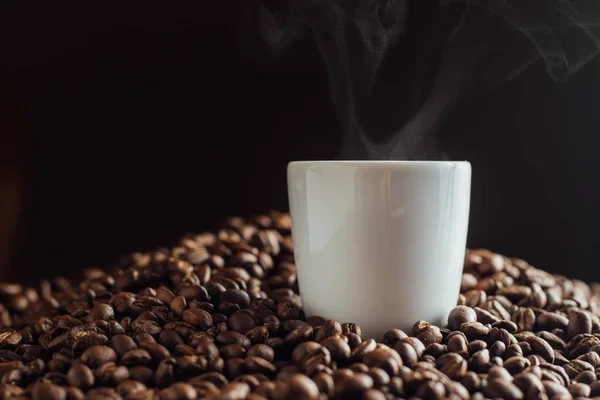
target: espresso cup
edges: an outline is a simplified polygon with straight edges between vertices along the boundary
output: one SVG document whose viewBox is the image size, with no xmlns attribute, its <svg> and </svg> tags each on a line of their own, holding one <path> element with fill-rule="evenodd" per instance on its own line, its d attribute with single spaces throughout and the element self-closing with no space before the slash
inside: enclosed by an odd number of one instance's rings
<svg viewBox="0 0 600 400">
<path fill-rule="evenodd" d="M 362 327 L 363 336 L 380 339 L 387 330 L 398 327 L 409 333 L 415 321 L 424 320 L 439 326 L 446 326 L 448 313 L 457 304 L 465 253 L 470 201 L 471 165 L 467 162 L 427 161 L 302 161 L 289 163 L 287 172 L 288 188 L 299 289 L 306 315 L 316 315 L 344 322 L 356 322 Z"/>
</svg>

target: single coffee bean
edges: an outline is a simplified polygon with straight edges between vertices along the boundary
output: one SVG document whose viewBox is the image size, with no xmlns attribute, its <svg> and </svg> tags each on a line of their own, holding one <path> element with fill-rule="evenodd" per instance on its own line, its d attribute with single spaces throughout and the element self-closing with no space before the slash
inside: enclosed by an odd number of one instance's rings
<svg viewBox="0 0 600 400">
<path fill-rule="evenodd" d="M 461 333 L 460 335 L 454 335 L 448 338 L 447 345 L 449 352 L 456 353 L 466 358 L 469 354 L 467 342 L 465 335 Z"/>
<path fill-rule="evenodd" d="M 586 312 L 578 310 L 570 310 L 568 320 L 567 333 L 568 337 L 574 337 L 580 334 L 590 334 L 592 331 L 592 321 L 590 315 Z"/>
<path fill-rule="evenodd" d="M 331 356 L 334 361 L 343 363 L 348 361 L 350 357 L 351 353 L 350 347 L 342 338 L 342 336 L 330 336 L 323 340 L 319 343 L 323 346 L 330 352 Z"/>
<path fill-rule="evenodd" d="M 340 336 L 342 333 L 342 328 L 340 323 L 334 320 L 329 320 L 321 325 L 320 329 L 316 332 L 314 340 L 318 342 L 322 341 L 322 340 L 331 336 Z"/>
<path fill-rule="evenodd" d="M 383 337 L 383 343 L 387 345 L 392 347 L 400 340 L 408 337 L 408 335 L 401 330 L 399 329 L 391 329 L 386 332 Z"/>
<path fill-rule="evenodd" d="M 217 343 L 224 345 L 229 344 L 236 344 L 240 345 L 246 349 L 247 349 L 252 345 L 249 339 L 241 333 L 232 331 L 226 331 L 221 333 L 215 338 Z"/>
<path fill-rule="evenodd" d="M 127 397 L 134 394 L 142 391 L 146 389 L 146 386 L 142 383 L 138 381 L 132 380 L 127 380 L 122 382 L 117 385 L 116 390 L 119 395 L 123 397 Z"/>
<path fill-rule="evenodd" d="M 395 376 L 397 373 L 402 362 L 400 357 L 395 358 L 392 350 L 376 349 L 366 354 L 365 354 L 362 360 L 364 364 L 371 368 L 380 368 L 382 369 L 391 376 Z"/>
<path fill-rule="evenodd" d="M 93 368 L 99 367 L 101 365 L 108 362 L 115 362 L 117 359 L 117 355 L 111 347 L 99 345 L 97 346 L 93 346 L 89 348 L 81 355 L 81 359 L 84 363 Z"/>
<path fill-rule="evenodd" d="M 477 316 L 475 312 L 472 308 L 465 306 L 458 306 L 452 309 L 448 317 L 448 324 L 450 329 L 455 330 L 459 329 L 463 323 L 470 323 L 477 322 Z"/>
<path fill-rule="evenodd" d="M 517 311 L 513 316 L 512 320 L 517 324 L 518 331 L 530 331 L 534 329 L 535 324 L 536 320 L 536 316 L 534 312 L 530 308 L 521 307 Z"/>
<path fill-rule="evenodd" d="M 418 356 L 416 351 L 414 347 L 409 344 L 405 342 L 398 342 L 394 348 L 398 353 L 402 359 L 404 365 L 411 366 L 415 364 L 418 360 Z"/>
<path fill-rule="evenodd" d="M 271 362 L 275 359 L 275 353 L 273 349 L 267 345 L 261 344 L 256 344 L 248 349 L 247 354 L 248 356 L 259 357 Z"/>
<path fill-rule="evenodd" d="M 351 397 L 360 394 L 373 387 L 373 382 L 372 378 L 368 375 L 363 373 L 357 373 L 350 375 L 343 376 L 335 383 L 334 392 L 335 396 L 343 398 Z"/>
<path fill-rule="evenodd" d="M 161 400 L 194 400 L 198 397 L 196 391 L 193 386 L 187 383 L 177 382 L 166 388 L 160 391 L 159 395 Z"/>
<path fill-rule="evenodd" d="M 569 322 L 568 318 L 553 312 L 544 312 L 537 316 L 536 320 L 536 324 L 540 330 L 546 330 L 548 331 L 557 328 L 563 329 L 567 329 Z"/>
<path fill-rule="evenodd" d="M 146 386 L 154 386 L 154 372 L 147 367 L 141 366 L 136 366 L 129 369 L 130 377 L 133 380 L 138 381 Z"/>
<path fill-rule="evenodd" d="M 236 344 L 230 344 L 222 347 L 220 351 L 220 356 L 224 358 L 226 360 L 230 358 L 239 357 L 237 358 L 242 358 L 246 356 L 246 349 L 240 345 Z"/>
<path fill-rule="evenodd" d="M 468 340 L 473 340 L 482 339 L 486 337 L 490 330 L 489 328 L 481 323 L 477 322 L 467 322 L 460 325 L 460 331 L 464 333 Z"/>
<path fill-rule="evenodd" d="M 244 333 L 248 332 L 252 328 L 256 327 L 257 323 L 252 317 L 242 310 L 233 313 L 228 320 L 228 324 L 231 330 L 238 331 L 236 332 Z"/>
<path fill-rule="evenodd" d="M 417 390 L 416 395 L 418 398 L 427 399 L 441 400 L 445 398 L 446 394 L 445 386 L 441 382 L 437 381 L 431 381 L 431 380 L 420 385 L 419 389 Z"/>
<path fill-rule="evenodd" d="M 510 382 L 505 380 L 497 379 L 489 379 L 487 384 L 484 388 L 483 392 L 485 396 L 492 398 L 500 398 L 510 400 L 519 400 L 524 398 L 524 395 L 518 387 Z"/>
<path fill-rule="evenodd" d="M 108 339 L 105 335 L 89 331 L 85 331 L 78 335 L 74 341 L 71 348 L 75 354 L 80 354 L 84 352 L 87 348 L 98 345 L 108 345 Z"/>
<path fill-rule="evenodd" d="M 591 392 L 590 386 L 586 384 L 580 383 L 573 383 L 567 387 L 568 390 L 570 394 L 574 397 L 589 397 Z"/>
<path fill-rule="evenodd" d="M 122 362 L 126 365 L 132 366 L 141 365 L 147 365 L 151 362 L 152 358 L 150 354 L 146 350 L 142 349 L 133 349 L 124 354 L 122 358 Z"/>
<path fill-rule="evenodd" d="M 433 343 L 441 343 L 443 339 L 443 336 L 439 328 L 435 327 L 429 327 L 416 337 L 426 346 Z"/>
<path fill-rule="evenodd" d="M 503 364 L 504 368 L 512 375 L 515 375 L 521 372 L 532 364 L 530 362 L 528 359 L 521 356 L 514 356 L 505 360 Z"/>
<path fill-rule="evenodd" d="M 530 345 L 533 353 L 540 356 L 545 360 L 550 363 L 554 362 L 554 352 L 551 346 L 543 339 L 539 337 L 535 336 L 529 336 L 526 340 Z"/>
<path fill-rule="evenodd" d="M 84 364 L 80 363 L 74 363 L 67 373 L 69 384 L 84 390 L 91 388 L 94 384 L 94 375 L 91 369 Z"/>
<path fill-rule="evenodd" d="M 34 400 L 65 400 L 67 395 L 66 391 L 63 387 L 48 383 L 42 383 L 38 381 L 33 385 L 33 389 L 31 391 L 31 398 Z"/>
<path fill-rule="evenodd" d="M 183 321 L 201 330 L 205 330 L 213 326 L 213 322 L 212 318 L 210 314 L 204 310 L 197 308 L 188 309 L 183 312 Z"/>
</svg>

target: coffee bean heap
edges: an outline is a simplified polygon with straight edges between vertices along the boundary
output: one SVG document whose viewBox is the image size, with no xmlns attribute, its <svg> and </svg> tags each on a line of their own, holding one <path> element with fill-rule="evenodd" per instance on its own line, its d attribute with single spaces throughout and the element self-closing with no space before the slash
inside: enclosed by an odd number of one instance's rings
<svg viewBox="0 0 600 400">
<path fill-rule="evenodd" d="M 94 399 L 323 399 L 328 398 L 373 400 L 403 398 L 438 399 L 560 399 L 600 397 L 600 286 L 552 275 L 523 262 L 484 250 L 467 251 L 458 304 L 449 315 L 447 327 L 437 327 L 418 320 L 409 332 L 391 328 L 382 338 L 362 338 L 360 326 L 303 314 L 297 288 L 289 215 L 274 212 L 248 219 L 228 218 L 218 232 L 184 236 L 175 248 L 131 254 L 112 267 L 112 273 L 97 269 L 86 269 L 80 282 L 57 278 L 42 283 L 37 289 L 11 284 L 0 284 L 0 399 Z"/>
</svg>

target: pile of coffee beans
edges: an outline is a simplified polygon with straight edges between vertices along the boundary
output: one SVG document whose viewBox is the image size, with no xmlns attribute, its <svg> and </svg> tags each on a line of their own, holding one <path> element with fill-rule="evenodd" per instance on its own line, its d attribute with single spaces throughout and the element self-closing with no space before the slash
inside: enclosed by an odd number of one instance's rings
<svg viewBox="0 0 600 400">
<path fill-rule="evenodd" d="M 363 338 L 358 324 L 304 315 L 297 287 L 289 214 L 275 212 L 246 219 L 228 218 L 217 232 L 184 236 L 175 247 L 130 255 L 106 269 L 85 269 L 82 281 L 71 281 L 58 277 L 33 288 L 0 283 L 0 398 L 53 400 L 74 399 L 274 399 L 427 399 L 563 399 L 600 397 L 600 286 L 556 276 L 530 266 L 524 261 L 481 250 L 467 251 L 458 304 L 449 315 L 447 328 L 434 326 L 417 320 L 409 333 L 392 327 L 382 338 Z"/>
</svg>

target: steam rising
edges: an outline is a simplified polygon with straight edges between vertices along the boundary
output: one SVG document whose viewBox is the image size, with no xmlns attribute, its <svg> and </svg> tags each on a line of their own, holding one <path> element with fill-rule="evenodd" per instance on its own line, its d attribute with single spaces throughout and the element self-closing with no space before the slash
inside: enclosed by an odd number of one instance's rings
<svg viewBox="0 0 600 400">
<path fill-rule="evenodd" d="M 272 13 L 262 5 L 260 9 L 260 20 L 263 37 L 272 48 L 278 50 L 288 49 L 301 36 L 312 34 L 328 69 L 332 98 L 339 115 L 344 137 L 341 158 L 396 159 L 430 159 L 441 158 L 436 138 L 447 116 L 463 98 L 480 90 L 500 85 L 519 76 L 530 66 L 537 62 L 544 62 L 550 79 L 564 81 L 600 52 L 600 1 L 540 0 L 306 0 L 292 7 Z M 403 82 L 413 82 L 401 92 L 417 104 L 406 121 L 387 135 L 387 141 L 376 143 L 370 139 L 361 117 L 369 104 L 381 100 L 373 97 L 373 89 L 383 63 L 390 52 L 404 50 L 406 41 L 416 41 L 417 53 L 405 54 L 404 63 L 420 62 L 427 66 L 437 65 L 431 78 L 418 69 L 403 78 Z M 412 34 L 424 24 L 429 28 L 421 35 Z M 415 10 L 427 10 L 430 24 Z M 417 14 L 421 19 L 410 20 Z"/>
</svg>

